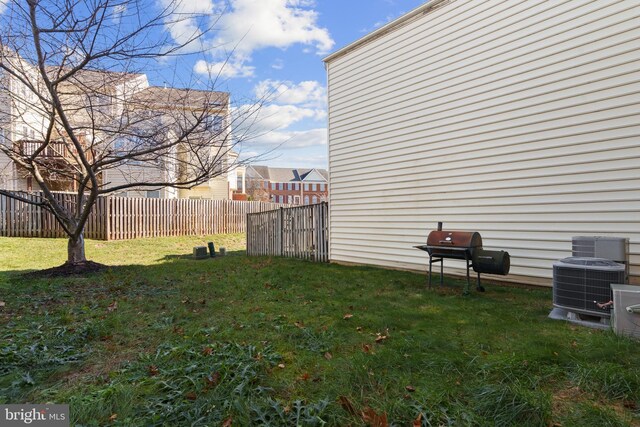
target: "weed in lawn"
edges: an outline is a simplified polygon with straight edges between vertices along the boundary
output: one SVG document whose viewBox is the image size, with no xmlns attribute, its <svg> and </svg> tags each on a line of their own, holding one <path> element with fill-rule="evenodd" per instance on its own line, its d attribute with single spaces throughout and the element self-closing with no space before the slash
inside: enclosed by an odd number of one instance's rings
<svg viewBox="0 0 640 427">
<path fill-rule="evenodd" d="M 569 408 L 565 408 L 562 415 L 559 420 L 563 426 L 587 426 L 610 427 L 626 427 L 630 426 L 629 421 L 623 419 L 612 409 L 599 406 L 594 404 L 584 403 L 579 403 Z"/>
<path fill-rule="evenodd" d="M 50 317 L 45 317 L 38 322 L 27 324 L 10 324 L 6 326 L 0 339 L 0 403 L 10 403 L 23 400 L 29 391 L 42 385 L 41 382 L 58 372 L 69 371 L 73 366 L 77 366 L 87 357 L 91 350 L 89 341 L 94 338 L 91 332 L 91 325 L 81 325 L 79 329 L 71 329 L 66 326 L 55 324 Z"/>
<path fill-rule="evenodd" d="M 290 406 L 284 405 L 269 397 L 273 390 L 266 385 L 267 374 L 281 361 L 281 356 L 268 347 L 260 349 L 249 345 L 245 346 L 228 343 L 206 343 L 203 333 L 199 345 L 162 344 L 153 355 L 143 355 L 136 361 L 112 374 L 108 386 L 86 393 L 82 397 L 75 395 L 70 397 L 71 406 L 78 409 L 73 412 L 73 421 L 85 425 L 105 423 L 116 414 L 117 424 L 130 425 L 219 425 L 229 417 L 241 424 L 248 425 L 261 421 L 270 420 L 272 425 L 287 425 L 291 422 L 301 422 L 294 425 L 319 425 L 323 423 L 321 416 L 328 404 L 325 400 L 311 405 L 298 400 Z"/>
<path fill-rule="evenodd" d="M 596 363 L 576 366 L 569 370 L 569 377 L 574 384 L 583 390 L 606 396 L 611 399 L 624 400 L 632 400 L 640 402 L 640 369 L 621 369 L 619 365 L 606 361 Z"/>
<path fill-rule="evenodd" d="M 493 384 L 483 386 L 470 392 L 470 397 L 475 413 L 485 419 L 493 420 L 495 426 L 547 426 L 551 418 L 551 399 L 549 394 L 539 389 L 533 389 L 516 383 L 514 384 Z"/>
</svg>

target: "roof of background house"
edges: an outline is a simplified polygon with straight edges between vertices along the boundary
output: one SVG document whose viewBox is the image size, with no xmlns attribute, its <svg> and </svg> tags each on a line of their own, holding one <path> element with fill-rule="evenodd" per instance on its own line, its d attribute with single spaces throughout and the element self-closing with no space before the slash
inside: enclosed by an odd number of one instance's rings
<svg viewBox="0 0 640 427">
<path fill-rule="evenodd" d="M 229 101 L 229 93 L 225 92 L 207 91 L 190 89 L 167 88 L 159 86 L 150 86 L 136 93 L 134 96 L 135 101 L 142 102 L 146 104 L 152 104 L 158 107 L 174 107 L 178 106 L 201 107 L 205 105 L 209 108 L 214 107 L 227 108 Z"/>
<path fill-rule="evenodd" d="M 304 181 L 311 172 L 315 170 L 327 181 L 328 179 L 328 173 L 326 169 L 322 169 L 314 168 L 310 169 L 306 168 L 276 168 L 267 166 L 253 165 L 250 167 L 264 179 L 274 182 L 293 182 Z"/>
<path fill-rule="evenodd" d="M 111 71 L 107 70 L 82 69 L 75 72 L 73 76 L 65 82 L 81 87 L 86 86 L 86 89 L 98 90 L 113 87 L 139 77 L 144 76 L 142 73 L 124 72 Z M 50 79 L 56 79 L 58 73 L 63 74 L 71 70 L 67 67 L 51 66 L 46 66 L 46 71 Z"/>
</svg>

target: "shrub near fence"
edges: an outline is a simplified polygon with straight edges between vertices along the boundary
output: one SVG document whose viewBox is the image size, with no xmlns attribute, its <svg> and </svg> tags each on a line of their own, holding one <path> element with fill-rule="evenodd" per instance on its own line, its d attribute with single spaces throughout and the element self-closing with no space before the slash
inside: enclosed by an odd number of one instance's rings
<svg viewBox="0 0 640 427">
<path fill-rule="evenodd" d="M 124 198 L 120 197 L 107 196 L 98 198 L 85 227 L 85 237 L 90 239 L 107 240 L 120 240 L 149 237 L 157 237 L 187 235 L 203 235 L 227 233 L 241 233 L 246 231 L 246 217 L 248 213 L 265 211 L 289 205 L 260 202 L 233 201 L 229 200 Z M 0 195 L 0 236 L 13 237 L 66 237 L 65 232 L 52 213 L 41 207 Z M 75 194 L 67 193 L 55 193 L 61 203 L 72 207 L 76 202 Z M 38 193 L 28 194 L 21 193 L 22 197 L 39 200 Z"/>
<path fill-rule="evenodd" d="M 328 203 L 321 203 L 313 205 L 286 208 L 265 212 L 247 214 L 247 254 L 251 256 L 262 255 L 282 256 L 312 260 L 318 262 L 329 262 L 328 243 Z"/>
</svg>

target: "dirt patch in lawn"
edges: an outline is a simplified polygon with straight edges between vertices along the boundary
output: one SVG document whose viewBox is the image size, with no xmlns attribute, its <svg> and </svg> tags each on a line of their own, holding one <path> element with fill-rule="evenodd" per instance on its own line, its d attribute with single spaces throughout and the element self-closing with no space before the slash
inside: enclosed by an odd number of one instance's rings
<svg viewBox="0 0 640 427">
<path fill-rule="evenodd" d="M 106 270 L 109 266 L 91 261 L 89 261 L 80 263 L 65 263 L 59 266 L 27 273 L 24 274 L 23 277 L 32 279 L 61 277 L 80 276 L 91 274 Z"/>
</svg>

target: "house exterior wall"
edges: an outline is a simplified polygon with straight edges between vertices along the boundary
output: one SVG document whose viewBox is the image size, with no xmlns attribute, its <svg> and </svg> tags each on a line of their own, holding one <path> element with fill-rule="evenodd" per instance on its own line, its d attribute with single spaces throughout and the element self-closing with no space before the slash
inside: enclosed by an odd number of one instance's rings
<svg viewBox="0 0 640 427">
<path fill-rule="evenodd" d="M 310 204 L 324 202 L 328 200 L 328 184 L 325 182 L 316 182 L 312 183 L 306 182 L 273 182 L 256 179 L 248 179 L 248 188 L 250 193 L 255 196 L 259 194 L 261 201 L 270 201 L 278 203 L 300 204 L 298 205 Z"/>
<path fill-rule="evenodd" d="M 381 35 L 327 57 L 329 110 L 330 228 L 330 254 L 332 261 L 426 270 L 428 255 L 411 247 L 422 243 L 440 220 L 446 229 L 479 230 L 486 248 L 508 250 L 512 258 L 512 273 L 506 280 L 542 284 L 551 283 L 553 261 L 571 255 L 571 237 L 585 234 L 630 237 L 630 282 L 640 284 L 640 2 L 603 0 L 597 2 L 525 0 L 497 1 L 454 0 L 442 2 L 433 0 L 431 10 L 391 24 L 380 30 Z M 461 264 L 446 259 L 449 273 L 460 273 Z"/>
</svg>

